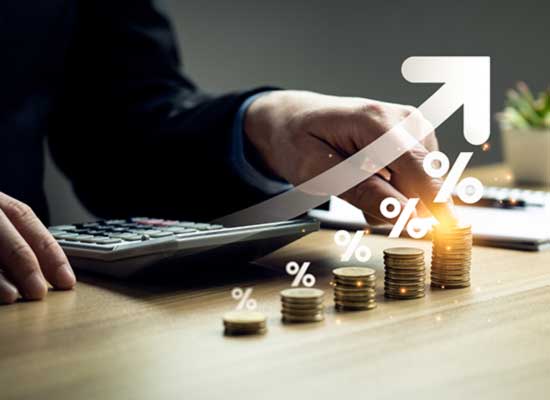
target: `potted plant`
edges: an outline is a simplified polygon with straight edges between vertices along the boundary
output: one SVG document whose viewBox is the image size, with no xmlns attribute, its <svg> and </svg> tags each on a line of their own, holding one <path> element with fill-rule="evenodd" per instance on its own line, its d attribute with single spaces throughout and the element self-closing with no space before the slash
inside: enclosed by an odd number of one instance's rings
<svg viewBox="0 0 550 400">
<path fill-rule="evenodd" d="M 527 85 L 523 82 L 519 82 L 515 88 L 508 91 L 506 104 L 504 110 L 497 115 L 501 126 L 505 161 L 513 171 L 515 181 L 538 184 L 550 185 L 550 89 L 541 92 L 536 98 L 531 92 Z"/>
</svg>

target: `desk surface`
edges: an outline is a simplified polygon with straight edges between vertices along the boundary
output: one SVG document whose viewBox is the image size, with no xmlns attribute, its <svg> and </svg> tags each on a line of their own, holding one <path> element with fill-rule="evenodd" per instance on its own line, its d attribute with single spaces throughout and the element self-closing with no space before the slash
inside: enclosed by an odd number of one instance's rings
<svg viewBox="0 0 550 400">
<path fill-rule="evenodd" d="M 322 231 L 304 238 L 259 261 L 260 266 L 248 266 L 231 279 L 217 279 L 217 273 L 202 272 L 193 284 L 124 284 L 84 276 L 75 291 L 50 293 L 46 301 L 17 304 L 0 308 L 0 398 L 59 399 L 155 399 L 314 398 L 332 399 L 343 394 L 375 399 L 478 398 L 482 399 L 547 398 L 550 385 L 550 252 L 536 253 L 477 247 L 473 249 L 472 288 L 444 291 L 427 290 L 427 298 L 407 301 L 389 301 L 382 296 L 383 274 L 382 249 L 396 245 L 412 245 L 424 248 L 429 261 L 430 243 L 426 241 L 393 240 L 373 235 L 364 239 L 374 253 L 369 265 L 378 271 L 378 308 L 368 312 L 336 313 L 332 307 L 330 281 L 332 267 L 341 265 L 331 231 Z M 316 324 L 284 325 L 280 322 L 278 292 L 289 285 L 290 279 L 284 273 L 284 264 L 290 260 L 311 261 L 319 286 L 327 290 L 326 322 Z M 222 336 L 221 315 L 235 306 L 229 292 L 236 285 L 254 288 L 253 296 L 269 317 L 269 331 L 265 336 L 232 338 Z"/>
</svg>

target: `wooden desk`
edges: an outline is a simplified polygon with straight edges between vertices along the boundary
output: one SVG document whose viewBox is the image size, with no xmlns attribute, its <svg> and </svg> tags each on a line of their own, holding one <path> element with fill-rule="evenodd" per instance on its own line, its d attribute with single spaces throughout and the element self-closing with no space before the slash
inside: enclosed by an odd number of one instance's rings
<svg viewBox="0 0 550 400">
<path fill-rule="evenodd" d="M 369 264 L 378 271 L 379 308 L 368 312 L 337 313 L 333 309 L 329 284 L 331 267 L 343 265 L 337 260 L 340 250 L 333 243 L 333 231 L 323 231 L 306 237 L 260 261 L 264 267 L 248 267 L 247 271 L 239 270 L 231 281 L 206 274 L 197 279 L 197 287 L 176 282 L 169 285 L 148 285 L 114 283 L 86 276 L 72 292 L 50 292 L 47 301 L 17 304 L 0 308 L 0 399 L 252 399 L 337 399 L 342 397 L 377 399 L 486 399 L 547 398 L 550 387 L 550 252 L 536 253 L 477 247 L 473 250 L 472 288 L 444 291 L 428 290 L 426 298 L 412 301 L 388 301 L 382 295 L 382 249 L 398 244 L 424 247 L 428 261 L 430 244 L 426 241 L 394 240 L 372 235 L 364 239 L 375 255 Z M 290 260 L 310 260 L 319 286 L 327 290 L 326 321 L 318 324 L 282 325 L 279 318 L 279 291 L 291 283 L 283 267 Z M 235 306 L 229 292 L 236 285 L 254 288 L 253 296 L 269 317 L 269 333 L 260 337 L 227 338 L 222 335 L 221 315 Z"/>
</svg>

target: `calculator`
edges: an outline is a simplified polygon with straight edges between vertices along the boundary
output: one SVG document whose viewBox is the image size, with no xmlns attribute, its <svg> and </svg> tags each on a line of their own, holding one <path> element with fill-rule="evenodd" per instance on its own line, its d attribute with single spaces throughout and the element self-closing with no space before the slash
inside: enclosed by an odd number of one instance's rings
<svg viewBox="0 0 550 400">
<path fill-rule="evenodd" d="M 145 270 L 169 264 L 177 267 L 215 261 L 245 262 L 254 260 L 319 229 L 320 223 L 314 219 L 306 218 L 280 222 L 234 227 L 226 227 L 219 224 L 137 217 L 126 219 L 103 220 L 78 224 L 53 226 L 48 229 L 68 256 L 72 266 L 78 269 L 86 270 L 122 278 L 131 276 Z"/>
</svg>

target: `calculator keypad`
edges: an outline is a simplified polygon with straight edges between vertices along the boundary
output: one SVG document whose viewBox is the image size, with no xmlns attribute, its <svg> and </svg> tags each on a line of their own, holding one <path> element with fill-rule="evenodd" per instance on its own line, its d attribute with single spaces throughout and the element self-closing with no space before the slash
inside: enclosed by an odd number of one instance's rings
<svg viewBox="0 0 550 400">
<path fill-rule="evenodd" d="M 171 237 L 179 237 L 191 234 L 193 235 L 222 229 L 223 225 L 171 220 L 155 219 L 139 217 L 126 220 L 109 220 L 71 225 L 62 225 L 50 227 L 49 229 L 53 236 L 61 243 L 65 243 L 74 245 L 80 243 L 88 245 L 96 245 L 101 248 L 116 244 L 137 243 L 157 239 L 161 239 Z"/>
</svg>

